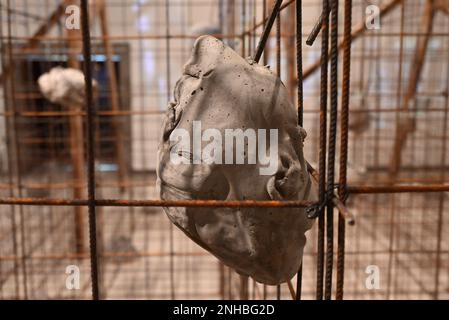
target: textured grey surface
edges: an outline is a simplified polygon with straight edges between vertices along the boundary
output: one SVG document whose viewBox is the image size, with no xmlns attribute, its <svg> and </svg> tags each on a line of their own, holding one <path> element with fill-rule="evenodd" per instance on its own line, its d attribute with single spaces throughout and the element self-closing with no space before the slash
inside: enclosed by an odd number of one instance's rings
<svg viewBox="0 0 449 320">
<path fill-rule="evenodd" d="M 289 101 L 287 90 L 275 74 L 267 68 L 244 59 L 220 41 L 210 36 L 201 36 L 195 43 L 190 60 L 185 65 L 183 74 L 175 89 L 175 101 L 169 104 L 163 130 L 162 142 L 159 147 L 158 182 L 161 199 L 268 200 L 316 200 L 315 188 L 307 172 L 303 152 L 303 141 L 306 135 L 305 131 L 297 125 L 297 115 L 294 105 Z M 241 274 L 250 276 L 260 282 L 272 285 L 284 282 L 292 278 L 299 268 L 306 239 L 305 232 L 311 228 L 313 222 L 306 218 L 304 209 L 292 208 L 164 208 L 172 222 L 184 231 L 187 236 Z M 201 121 L 202 130 L 217 129 L 225 136 L 224 129 L 278 129 L 278 167 L 274 175 L 260 175 L 261 164 L 259 160 L 254 164 L 204 164 L 175 164 L 170 161 L 170 148 L 181 148 L 169 139 L 170 133 L 176 128 L 186 129 L 192 137 L 192 121 Z"/>
</svg>

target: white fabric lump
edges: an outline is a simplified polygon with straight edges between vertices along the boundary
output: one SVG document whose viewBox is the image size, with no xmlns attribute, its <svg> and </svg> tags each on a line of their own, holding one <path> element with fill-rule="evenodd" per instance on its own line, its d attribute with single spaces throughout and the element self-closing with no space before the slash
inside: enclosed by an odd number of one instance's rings
<svg viewBox="0 0 449 320">
<path fill-rule="evenodd" d="M 84 103 L 85 89 L 85 84 L 84 75 L 79 69 L 56 67 L 41 75 L 38 80 L 39 87 L 44 97 L 53 103 L 59 104 L 65 107 L 68 107 L 72 105 L 81 105 Z M 97 81 L 93 80 L 92 81 L 95 90 L 97 85 Z"/>
</svg>

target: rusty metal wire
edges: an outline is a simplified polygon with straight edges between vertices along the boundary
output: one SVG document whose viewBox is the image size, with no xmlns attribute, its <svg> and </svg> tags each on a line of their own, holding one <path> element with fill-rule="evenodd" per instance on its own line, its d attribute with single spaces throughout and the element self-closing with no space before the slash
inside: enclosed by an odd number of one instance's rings
<svg viewBox="0 0 449 320">
<path fill-rule="evenodd" d="M 331 14 L 330 35 L 331 48 L 330 57 L 330 110 L 329 133 L 328 150 L 327 173 L 327 198 L 329 201 L 326 208 L 326 227 L 327 225 L 326 234 L 327 239 L 326 246 L 326 265 L 325 288 L 325 299 L 330 301 L 332 292 L 332 280 L 334 252 L 333 248 L 334 236 L 333 227 L 334 229 L 334 204 L 330 199 L 334 197 L 335 171 L 336 143 L 337 139 L 337 120 L 338 98 L 338 11 L 338 0 L 331 0 L 328 8 Z M 324 12 L 328 13 L 328 9 Z"/>
<path fill-rule="evenodd" d="M 323 20 L 321 38 L 322 36 L 321 51 L 321 69 L 320 92 L 320 121 L 319 138 L 320 142 L 319 155 L 319 200 L 320 206 L 315 213 L 318 215 L 317 265 L 316 292 L 316 299 L 320 301 L 323 297 L 324 261 L 324 241 L 325 223 L 324 208 L 326 204 L 326 179 L 325 175 L 326 169 L 326 156 L 327 134 L 327 112 L 328 90 L 328 49 L 329 27 L 329 20 L 328 15 L 329 9 L 327 0 L 322 1 L 324 19 Z"/>
<path fill-rule="evenodd" d="M 347 186 L 347 173 L 348 149 L 348 132 L 350 85 L 350 70 L 351 48 L 351 36 L 352 14 L 352 0 L 344 0 L 344 39 L 343 68 L 342 98 L 341 107 L 341 129 L 339 179 L 338 197 L 345 203 Z M 344 278 L 344 263 L 345 241 L 345 220 L 341 213 L 338 214 L 338 237 L 337 260 L 337 273 L 336 296 L 336 300 L 343 300 Z"/>
<path fill-rule="evenodd" d="M 91 53 L 90 34 L 89 19 L 88 0 L 81 0 L 81 11 L 82 31 L 85 85 L 86 97 L 87 123 L 87 165 L 88 163 L 87 177 L 89 224 L 89 242 L 91 267 L 92 289 L 92 298 L 96 300 L 100 299 L 98 268 L 97 231 L 97 223 L 95 189 L 95 127 L 94 123 L 95 109 L 93 101 L 92 71 L 91 68 Z"/>
<path fill-rule="evenodd" d="M 296 57 L 297 79 L 297 95 L 298 121 L 298 125 L 303 126 L 304 110 L 303 83 L 303 67 L 302 60 L 303 60 L 302 47 L 302 0 L 297 0 L 295 8 L 296 24 Z M 295 300 L 301 300 L 302 286 L 302 273 L 304 260 L 302 260 L 300 268 L 297 274 L 296 293 Z"/>
<path fill-rule="evenodd" d="M 259 62 L 263 52 L 270 33 L 273 25 L 277 17 L 279 22 L 279 13 L 281 8 L 282 0 L 276 0 L 269 18 L 265 25 L 263 33 L 261 38 L 258 44 L 255 55 L 253 59 L 254 61 Z"/>
</svg>

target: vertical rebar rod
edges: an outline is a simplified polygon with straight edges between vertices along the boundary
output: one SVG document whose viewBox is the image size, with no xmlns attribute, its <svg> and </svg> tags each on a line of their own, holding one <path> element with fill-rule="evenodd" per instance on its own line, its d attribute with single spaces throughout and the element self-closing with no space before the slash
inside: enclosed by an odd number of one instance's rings
<svg viewBox="0 0 449 320">
<path fill-rule="evenodd" d="M 252 47 L 255 52 L 255 50 L 257 45 L 257 41 L 256 37 L 257 33 L 256 27 L 257 21 L 257 1 L 255 0 L 253 0 L 253 14 L 252 39 Z M 251 50 L 250 55 L 254 54 L 253 53 Z"/>
<path fill-rule="evenodd" d="M 13 172 L 12 145 L 10 139 L 6 139 L 8 176 L 9 190 L 9 196 L 14 197 L 14 183 Z M 16 217 L 16 206 L 12 205 L 10 213 L 11 217 L 12 246 L 14 256 L 19 256 L 18 251 L 17 226 Z M 7 49 L 4 41 L 3 26 L 3 12 L 0 12 L 0 42 L 1 46 L 0 51 L 0 55 L 2 67 L 2 70 L 6 70 L 6 57 Z M 18 259 L 14 259 L 13 267 L 15 290 L 15 295 L 18 299 L 20 296 L 19 271 L 19 266 Z M 7 91 L 8 93 L 7 86 L 8 82 L 4 80 L 3 95 L 5 112 L 6 111 L 10 110 L 9 104 L 11 100 L 8 96 Z M 10 122 L 6 117 L 5 122 L 5 135 L 12 131 Z M 8 16 L 6 20 L 10 20 Z"/>
<path fill-rule="evenodd" d="M 218 15 L 219 29 L 221 33 L 225 33 L 223 32 L 224 30 L 224 1 L 222 0 L 218 0 Z"/>
<path fill-rule="evenodd" d="M 253 49 L 252 44 L 252 40 L 254 36 L 254 30 L 252 29 L 253 21 L 254 20 L 253 17 L 254 12 L 252 10 L 252 4 L 253 0 L 249 0 L 246 5 L 247 6 L 248 18 L 248 23 L 250 30 L 249 28 L 248 37 L 248 51 L 247 56 L 250 56 L 252 53 Z M 245 32 L 246 28 L 242 31 Z"/>
<path fill-rule="evenodd" d="M 282 0 L 276 0 L 276 1 L 273 7 L 272 12 L 266 24 L 262 35 L 257 47 L 256 52 L 256 53 L 253 60 L 256 62 L 259 62 L 262 54 L 263 52 L 271 30 L 276 18 L 277 18 L 282 2 Z"/>
<path fill-rule="evenodd" d="M 262 7 L 263 25 L 264 30 L 266 26 L 267 5 L 267 0 L 263 0 Z M 263 60 L 263 64 L 266 65 L 268 64 L 268 56 L 266 52 L 264 54 Z"/>
<path fill-rule="evenodd" d="M 167 100 L 170 100 L 171 96 L 170 88 L 171 84 L 171 79 L 170 58 L 171 60 L 170 53 L 170 44 L 171 46 L 170 39 L 170 4 L 169 0 L 165 0 L 165 18 L 166 26 L 165 30 L 166 50 L 165 52 L 166 56 L 166 92 Z"/>
<path fill-rule="evenodd" d="M 35 292 L 33 287 L 35 276 L 35 267 L 33 263 L 27 264 L 28 281 L 31 285 L 30 292 Z M 42 238 L 44 238 L 46 234 L 45 226 L 52 222 L 51 218 L 53 214 L 54 208 L 49 208 L 50 214 L 50 219 L 43 219 L 39 222 L 39 226 L 41 233 Z M 33 83 L 33 76 L 28 68 L 32 68 L 33 63 L 31 61 L 27 61 L 27 67 L 26 76 L 24 77 L 26 82 Z M 31 109 L 37 112 L 37 102 L 33 99 L 27 99 L 26 103 L 23 107 L 27 109 Z M 30 22 L 27 18 L 25 22 L 24 20 L 26 34 L 31 34 Z M 26 244 L 30 251 L 34 250 L 33 249 L 32 240 L 33 237 L 28 236 L 27 238 L 27 244 Z M 42 288 L 42 290 L 47 290 L 49 285 L 47 282 L 37 285 L 38 288 Z M 29 223 L 27 223 L 28 229 L 26 230 L 26 234 L 30 235 L 34 227 Z M 28 0 L 24 0 L 23 2 L 26 8 L 30 5 Z M 47 183 L 52 183 L 51 174 Z M 45 251 L 47 249 L 46 245 L 43 245 Z M 50 154 L 52 150 L 48 150 Z M 25 218 L 26 221 L 29 220 Z"/>
<path fill-rule="evenodd" d="M 69 118 L 69 143 L 72 166 L 72 178 L 78 182 L 74 186 L 72 195 L 76 198 L 81 198 L 85 197 L 83 185 L 86 178 L 85 169 L 85 148 L 84 144 L 79 142 L 85 140 L 83 129 L 83 118 L 81 115 Z M 78 40 L 81 36 L 81 30 L 77 29 L 66 29 L 67 39 L 67 50 L 68 56 L 67 67 L 81 70 L 81 64 L 79 56 L 82 50 L 82 43 Z M 81 207 L 75 207 L 74 212 L 75 246 L 78 253 L 85 253 L 85 231 L 84 227 L 85 223 L 85 208 Z M 69 109 L 73 111 L 82 111 L 83 105 L 76 103 L 70 103 Z M 78 5 L 80 2 L 73 0 L 65 0 L 64 5 Z"/>
<path fill-rule="evenodd" d="M 297 85 L 297 103 L 298 125 L 303 127 L 303 110 L 304 112 L 303 103 L 303 76 L 302 53 L 302 0 L 297 0 L 296 3 L 296 51 Z M 300 267 L 297 274 L 296 293 L 296 300 L 300 300 L 302 292 L 302 275 L 304 259 L 302 259 Z"/>
<path fill-rule="evenodd" d="M 332 199 L 334 195 L 335 170 L 336 143 L 338 108 L 338 0 L 331 0 L 331 23 L 330 27 L 331 39 L 331 47 L 330 60 L 331 64 L 330 85 L 331 89 L 330 96 L 330 114 L 329 131 L 328 152 L 327 175 L 327 199 Z M 326 264 L 325 287 L 325 299 L 330 301 L 332 292 L 333 258 L 333 247 L 334 233 L 333 226 L 334 205 L 332 201 L 328 201 L 326 211 L 327 209 L 326 226 Z"/>
<path fill-rule="evenodd" d="M 298 94 L 297 92 L 298 124 L 303 127 L 303 114 L 304 110 L 303 101 L 303 69 L 302 38 L 302 0 L 297 0 L 296 3 L 296 59 L 297 77 L 298 81 L 297 88 Z"/>
<path fill-rule="evenodd" d="M 242 34 L 241 41 L 241 53 L 242 57 L 245 57 L 246 55 L 246 31 L 245 33 L 246 27 L 246 0 L 242 0 L 241 5 L 241 29 Z"/>
<path fill-rule="evenodd" d="M 348 147 L 348 134 L 349 112 L 350 87 L 351 57 L 351 35 L 352 13 L 352 0 L 344 0 L 344 27 L 343 50 L 343 69 L 342 92 L 341 113 L 340 144 L 339 181 L 338 194 L 341 201 L 345 204 L 347 177 Z M 343 300 L 344 276 L 345 248 L 345 220 L 341 213 L 338 214 L 338 234 L 337 261 L 336 300 Z"/>
<path fill-rule="evenodd" d="M 16 172 L 15 171 L 17 182 L 19 198 L 22 194 L 21 151 L 20 145 L 18 139 L 18 129 L 16 97 L 15 80 L 15 65 L 12 47 L 12 25 L 10 0 L 7 0 L 7 22 L 8 60 L 12 70 L 10 74 L 10 103 L 13 116 L 11 130 L 12 128 L 13 139 L 14 143 L 13 144 L 15 151 L 14 163 Z M 25 224 L 23 207 L 19 206 L 19 217 L 20 239 L 22 270 L 22 276 L 24 295 L 24 300 L 28 299 L 28 271 L 26 258 L 27 256 L 27 252 L 25 244 Z"/>
<path fill-rule="evenodd" d="M 280 11 L 277 15 L 276 22 L 276 60 L 277 74 L 280 79 L 281 77 L 282 68 L 281 61 L 281 18 Z"/>
<path fill-rule="evenodd" d="M 323 0 L 323 21 L 321 37 L 322 37 L 321 56 L 321 70 L 320 93 L 320 114 L 319 137 L 320 144 L 319 151 L 319 203 L 323 204 L 325 202 L 326 190 L 326 178 L 325 174 L 326 170 L 326 149 L 327 139 L 326 135 L 327 123 L 327 97 L 328 75 L 328 61 L 329 15 L 328 0 Z M 325 224 L 324 209 L 320 208 L 318 214 L 318 228 L 317 251 L 317 262 L 316 285 L 316 300 L 322 300 L 323 296 L 324 262 L 324 240 Z"/>
<path fill-rule="evenodd" d="M 296 100 L 297 79 L 296 60 L 296 56 L 295 52 L 296 48 L 296 39 L 295 35 L 296 25 L 295 21 L 296 19 L 296 10 L 294 5 L 285 8 L 286 12 L 284 15 L 285 17 L 282 22 L 282 27 L 285 31 L 285 35 L 282 35 L 282 39 L 285 44 L 285 49 L 282 51 L 285 52 L 284 64 L 286 73 L 285 80 L 289 96 L 292 101 Z"/>
<path fill-rule="evenodd" d="M 434 294 L 432 298 L 435 300 L 439 299 L 440 278 L 441 260 L 442 238 L 444 221 L 443 219 L 445 199 L 445 194 L 440 192 L 438 203 L 438 216 L 436 224 L 437 224 L 437 236 L 436 251 L 435 264 L 434 287 Z M 448 64 L 446 68 L 446 81 L 445 96 L 445 106 L 443 120 L 443 132 L 441 142 L 441 166 L 443 169 L 441 170 L 440 177 L 442 184 L 445 180 L 446 172 L 444 168 L 447 161 L 447 144 L 446 133 L 448 128 L 449 98 L 449 59 Z"/>
<path fill-rule="evenodd" d="M 276 62 L 277 74 L 279 78 L 280 80 L 281 78 L 282 67 L 281 64 L 281 16 L 280 11 L 278 11 L 276 19 Z M 276 290 L 277 300 L 281 300 L 281 285 L 277 285 Z"/>
<path fill-rule="evenodd" d="M 227 3 L 227 34 L 229 35 L 233 35 L 233 37 L 236 33 L 235 12 L 235 0 L 228 0 Z M 232 49 L 235 49 L 236 40 L 237 39 L 233 38 L 228 40 L 228 46 L 229 44 Z"/>
<path fill-rule="evenodd" d="M 169 0 L 165 0 L 165 6 L 166 40 L 166 52 L 165 50 L 166 58 L 166 83 L 167 97 L 167 101 L 170 101 L 170 95 L 171 77 L 170 72 L 171 74 L 170 62 L 171 64 L 170 47 L 170 4 Z M 174 300 L 175 298 L 175 281 L 174 274 L 175 276 L 174 263 L 174 234 L 173 225 L 171 222 L 169 225 L 169 261 L 170 283 L 170 291 L 171 299 Z"/>
<path fill-rule="evenodd" d="M 91 65 L 91 49 L 88 4 L 88 0 L 81 0 L 81 11 L 82 33 L 84 68 L 85 90 L 85 97 L 87 120 L 87 170 L 88 182 L 87 186 L 88 192 L 89 233 L 90 255 L 91 270 L 92 290 L 92 298 L 96 300 L 100 299 L 98 269 L 98 258 L 96 233 L 97 229 L 96 224 L 95 186 L 95 127 L 94 120 L 96 111 L 93 104 L 92 72 Z"/>
</svg>

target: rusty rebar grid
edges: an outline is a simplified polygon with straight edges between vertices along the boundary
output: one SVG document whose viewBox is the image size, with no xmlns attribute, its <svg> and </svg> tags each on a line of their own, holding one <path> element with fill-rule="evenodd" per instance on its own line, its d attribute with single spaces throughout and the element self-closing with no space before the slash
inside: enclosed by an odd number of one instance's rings
<svg viewBox="0 0 449 320">
<path fill-rule="evenodd" d="M 444 183 L 444 179 L 440 181 L 437 179 L 421 179 L 417 180 L 409 177 L 407 178 L 399 178 L 396 183 L 396 184 L 391 187 L 383 184 L 382 178 L 379 178 L 379 181 L 375 180 L 370 181 L 370 180 L 367 181 L 368 185 L 348 185 L 339 182 L 335 187 L 339 188 L 338 189 L 338 198 L 334 197 L 333 201 L 339 200 L 343 202 L 348 194 L 371 194 L 388 193 L 386 194 L 395 193 L 401 193 L 424 192 L 437 192 L 440 199 L 446 198 L 447 194 L 445 192 L 449 191 L 449 187 Z M 377 112 L 379 107 L 383 109 L 378 112 L 400 112 L 400 110 L 396 108 L 396 109 L 390 108 L 386 105 L 384 110 L 383 106 L 377 106 L 377 104 L 375 108 L 371 107 L 367 108 L 364 112 Z M 431 135 L 432 139 L 440 139 L 444 140 L 448 136 L 445 134 L 437 134 L 439 136 Z M 402 251 L 398 249 L 394 249 L 385 253 L 398 253 L 405 252 L 409 253 L 409 251 Z M 442 166 L 433 168 L 432 170 L 440 170 L 443 172 L 447 170 L 444 164 Z M 8 113 L 7 116 L 10 117 L 20 117 L 22 112 L 18 112 L 15 114 Z M 382 170 L 382 166 L 377 163 L 374 167 L 374 169 L 370 167 L 370 171 L 372 169 L 378 171 Z M 435 111 L 444 112 L 446 108 L 433 108 L 426 111 Z M 428 185 L 410 185 L 410 183 L 414 183 L 418 181 L 421 183 L 433 183 Z M 107 182 L 103 184 L 103 180 L 99 185 L 103 189 L 107 185 L 112 185 Z M 351 296 L 352 292 L 349 284 L 349 288 L 344 290 L 347 290 L 347 294 Z M 17 187 L 17 184 L 10 183 L 8 188 L 13 187 Z M 432 251 L 435 256 L 439 253 L 438 247 L 436 251 Z M 338 295 L 338 269 L 337 271 L 337 297 Z M 418 165 L 419 170 L 425 170 L 423 166 Z M 27 188 L 24 186 L 29 184 L 26 182 L 22 185 L 25 190 Z M 447 254 L 447 250 L 442 250 L 442 254 Z M 370 253 L 373 254 L 377 254 L 381 250 Z M 340 196 L 340 189 L 343 193 L 344 190 L 344 195 Z M 349 252 L 349 255 L 354 254 L 358 254 L 355 252 Z M 375 181 L 382 184 L 371 184 Z M 407 172 L 411 171 L 410 166 L 408 167 Z M 345 221 L 349 222 L 351 221 L 344 217 Z M 18 209 L 15 205 L 10 208 Z M 344 39 L 343 41 L 343 55 L 344 53 Z M 307 110 L 304 112 L 314 112 L 311 110 Z M 130 114 L 133 112 L 123 111 L 126 113 Z M 339 231 L 340 229 L 340 215 L 339 217 Z M 351 112 L 360 112 L 355 110 L 351 110 Z M 432 266 L 431 273 L 435 272 L 434 271 Z M 407 185 L 403 185 L 400 183 L 407 183 Z M 337 203 L 334 203 L 337 208 L 338 209 Z M 351 268 L 351 264 L 349 264 L 348 268 Z M 342 95 L 342 100 L 343 102 L 344 95 Z M 421 136 L 417 139 L 423 139 Z M 374 209 L 374 212 L 377 212 L 377 209 Z M 363 254 L 368 254 L 367 252 L 363 252 Z M 383 35 L 379 35 L 380 39 Z M 341 166 L 339 170 L 343 170 Z M 436 233 L 438 233 L 438 229 L 436 229 Z M 340 230 L 339 232 L 339 240 L 340 238 Z M 376 197 L 375 201 L 379 200 Z M 435 278 L 438 278 L 435 273 Z M 342 115 L 342 122 L 343 120 L 343 113 Z M 429 198 L 434 196 L 432 194 Z M 339 268 L 337 262 L 337 269 Z M 405 36 L 407 33 L 402 34 Z M 352 59 L 358 58 L 357 56 Z M 429 292 L 434 289 L 428 290 Z M 392 36 L 395 33 L 391 33 Z M 345 72 L 343 69 L 343 75 Z M 134 198 L 132 195 L 130 198 Z M 103 256 L 100 254 L 101 258 Z M 100 112 L 97 114 L 100 115 Z M 97 189 L 99 188 L 97 185 Z M 339 254 L 337 251 L 337 255 Z M 432 277 L 434 276 L 432 273 Z M 423 290 L 425 289 L 423 286 Z M 343 129 L 343 123 L 342 126 Z M 340 159 L 341 162 L 341 156 Z"/>
<path fill-rule="evenodd" d="M 392 1 L 380 7 L 379 16 L 383 17 L 387 15 L 398 5 L 405 0 L 390 0 Z M 362 35 L 366 30 L 365 21 L 361 21 L 353 30 L 351 36 L 351 41 L 353 41 Z M 308 77 L 319 69 L 322 63 L 321 61 L 322 57 L 315 62 L 309 66 L 304 70 L 304 78 Z M 339 50 L 343 49 L 343 41 L 339 45 Z"/>
</svg>

